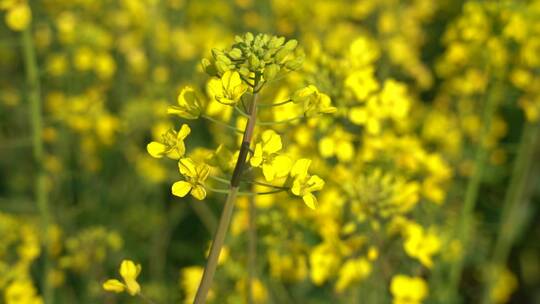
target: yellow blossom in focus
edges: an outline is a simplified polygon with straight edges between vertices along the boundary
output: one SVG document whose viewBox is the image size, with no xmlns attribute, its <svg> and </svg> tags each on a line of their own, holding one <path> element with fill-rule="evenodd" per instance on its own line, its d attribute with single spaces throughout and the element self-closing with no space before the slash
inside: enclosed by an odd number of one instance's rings
<svg viewBox="0 0 540 304">
<path fill-rule="evenodd" d="M 325 182 L 319 176 L 315 175 L 309 175 L 308 170 L 311 163 L 311 159 L 301 159 L 296 161 L 291 170 L 290 174 L 293 179 L 293 183 L 291 191 L 294 195 L 302 197 L 303 201 L 310 208 L 315 210 L 317 203 L 316 197 L 312 193 L 312 192 L 320 190 L 324 187 Z"/>
<path fill-rule="evenodd" d="M 200 116 L 201 112 L 201 104 L 192 87 L 187 86 L 183 88 L 178 97 L 177 100 L 178 105 L 170 106 L 168 107 L 167 112 L 169 114 L 174 114 L 186 119 L 196 119 Z"/>
<path fill-rule="evenodd" d="M 282 148 L 282 144 L 280 136 L 274 130 L 265 130 L 261 136 L 261 141 L 255 145 L 255 149 L 249 163 L 255 167 L 261 167 L 265 178 L 267 181 L 271 181 L 278 177 L 283 177 L 288 174 L 291 166 L 291 160 L 286 156 L 277 154 Z"/>
<path fill-rule="evenodd" d="M 178 132 L 172 129 L 168 131 L 162 135 L 162 141 L 160 142 L 153 141 L 147 145 L 147 151 L 152 157 L 159 158 L 166 156 L 172 159 L 178 159 L 182 157 L 185 153 L 185 146 L 184 141 L 186 137 L 190 134 L 191 130 L 189 126 L 185 124 L 183 124 Z"/>
<path fill-rule="evenodd" d="M 199 200 L 203 200 L 206 196 L 206 190 L 204 186 L 204 182 L 207 178 L 210 171 L 210 167 L 204 163 L 196 164 L 192 159 L 188 158 L 182 158 L 178 163 L 180 173 L 184 176 L 185 180 L 176 182 L 173 184 L 171 189 L 173 195 L 181 197 L 185 197 L 189 192 L 195 198 Z"/>
<path fill-rule="evenodd" d="M 103 288 L 107 291 L 118 293 L 126 291 L 133 296 L 139 294 L 141 289 L 139 284 L 136 280 L 141 271 L 141 264 L 136 264 L 130 260 L 123 260 L 120 266 L 119 272 L 123 279 L 123 282 L 115 279 L 110 279 L 103 283 Z"/>
<path fill-rule="evenodd" d="M 304 115 L 307 117 L 311 117 L 320 114 L 329 114 L 337 112 L 337 108 L 331 106 L 331 101 L 329 96 L 323 93 L 320 93 L 318 89 L 314 85 L 309 85 L 308 87 L 298 90 L 294 93 L 291 99 L 295 103 L 302 103 L 304 108 Z"/>
<path fill-rule="evenodd" d="M 247 90 L 247 86 L 242 80 L 239 73 L 235 71 L 227 71 L 222 75 L 221 79 L 212 79 L 208 84 L 210 90 L 214 98 L 219 102 L 226 105 L 235 105 L 239 101 L 242 96 Z"/>
</svg>

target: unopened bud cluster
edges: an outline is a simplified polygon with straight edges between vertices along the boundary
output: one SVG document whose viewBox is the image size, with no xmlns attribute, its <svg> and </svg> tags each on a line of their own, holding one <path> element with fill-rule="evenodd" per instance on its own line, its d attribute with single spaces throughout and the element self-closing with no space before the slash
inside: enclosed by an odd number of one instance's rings
<svg viewBox="0 0 540 304">
<path fill-rule="evenodd" d="M 212 49 L 212 59 L 203 59 L 202 63 L 205 70 L 210 76 L 217 76 L 231 70 L 238 71 L 242 76 L 247 77 L 254 75 L 258 75 L 263 77 L 267 81 L 274 79 L 278 74 L 295 70 L 301 67 L 304 57 L 303 53 L 297 49 L 297 41 L 293 39 L 288 41 L 283 37 L 272 36 L 264 34 L 259 34 L 255 36 L 251 33 L 246 33 L 244 36 L 235 36 L 235 41 L 230 50 L 224 50 Z"/>
</svg>

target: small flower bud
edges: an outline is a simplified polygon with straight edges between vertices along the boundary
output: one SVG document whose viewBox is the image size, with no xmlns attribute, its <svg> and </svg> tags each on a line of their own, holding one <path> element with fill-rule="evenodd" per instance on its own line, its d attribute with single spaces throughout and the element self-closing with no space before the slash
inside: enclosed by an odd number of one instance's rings
<svg viewBox="0 0 540 304">
<path fill-rule="evenodd" d="M 234 59 L 232 60 L 237 60 L 241 58 L 242 56 L 242 52 L 241 50 L 237 48 L 233 48 L 228 54 L 230 58 Z"/>
<path fill-rule="evenodd" d="M 297 46 L 298 44 L 297 40 L 293 39 L 288 41 L 287 42 L 283 47 L 285 49 L 290 51 L 294 50 Z"/>
<path fill-rule="evenodd" d="M 270 80 L 274 79 L 280 70 L 279 66 L 276 64 L 269 64 L 264 70 L 264 77 L 266 80 Z"/>
</svg>

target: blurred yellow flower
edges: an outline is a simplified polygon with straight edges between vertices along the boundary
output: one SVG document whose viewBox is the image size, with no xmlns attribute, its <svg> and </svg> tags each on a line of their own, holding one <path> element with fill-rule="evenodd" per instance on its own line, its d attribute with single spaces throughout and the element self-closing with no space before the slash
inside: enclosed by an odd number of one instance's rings
<svg viewBox="0 0 540 304">
<path fill-rule="evenodd" d="M 22 31 L 26 29 L 30 23 L 32 18 L 32 14 L 31 10 L 29 6 L 25 1 L 20 3 L 16 4 L 9 8 L 6 14 L 5 19 L 7 26 L 11 29 L 15 31 Z"/>
<path fill-rule="evenodd" d="M 392 277 L 391 285 L 390 286 L 390 290 L 393 296 L 393 304 L 420 304 L 427 297 L 428 293 L 428 287 L 426 283 L 422 278 L 418 277 L 411 277 L 404 275 L 399 274 Z"/>
</svg>

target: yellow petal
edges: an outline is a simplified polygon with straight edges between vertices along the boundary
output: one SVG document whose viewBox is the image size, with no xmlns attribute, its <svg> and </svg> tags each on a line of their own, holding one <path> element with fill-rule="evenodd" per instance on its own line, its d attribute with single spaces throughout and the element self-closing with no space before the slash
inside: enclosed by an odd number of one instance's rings
<svg viewBox="0 0 540 304">
<path fill-rule="evenodd" d="M 309 208 L 314 209 L 316 208 L 317 201 L 314 195 L 310 193 L 307 194 L 302 197 L 302 198 L 304 202 Z"/>
<path fill-rule="evenodd" d="M 194 90 L 189 86 L 187 86 L 182 89 L 177 99 L 178 104 L 183 107 L 189 107 L 195 105 L 197 102 L 196 95 L 195 97 Z"/>
<path fill-rule="evenodd" d="M 280 136 L 275 132 L 272 130 L 268 130 L 264 132 L 263 131 L 262 138 L 264 145 L 263 150 L 269 154 L 279 152 L 282 148 L 282 144 Z"/>
<path fill-rule="evenodd" d="M 294 195 L 299 196 L 301 195 L 301 184 L 299 180 L 297 179 L 295 179 L 291 188 L 291 191 Z"/>
<path fill-rule="evenodd" d="M 180 157 L 184 156 L 185 152 L 185 145 L 183 141 L 181 140 L 176 142 L 176 149 L 172 149 L 168 154 L 167 152 L 167 157 L 171 158 L 172 159 L 180 159 Z"/>
<path fill-rule="evenodd" d="M 147 145 L 147 151 L 152 157 L 157 158 L 162 158 L 165 153 L 167 150 L 167 146 L 161 143 L 153 141 Z"/>
<path fill-rule="evenodd" d="M 266 181 L 270 181 L 274 180 L 275 176 L 275 171 L 271 164 L 265 163 L 262 164 L 262 169 L 264 177 L 265 177 Z"/>
<path fill-rule="evenodd" d="M 208 82 L 207 86 L 210 94 L 214 98 L 215 98 L 219 96 L 223 96 L 224 94 L 223 86 L 221 80 L 214 78 L 213 78 Z"/>
<path fill-rule="evenodd" d="M 178 140 L 183 140 L 189 135 L 191 131 L 190 127 L 186 124 L 183 124 L 178 132 L 177 137 Z"/>
<path fill-rule="evenodd" d="M 202 163 L 197 166 L 197 177 L 198 182 L 202 182 L 206 180 L 210 172 L 210 168 L 207 164 L 203 163 Z"/>
<path fill-rule="evenodd" d="M 305 159 L 300 159 L 296 161 L 291 170 L 291 176 L 295 177 L 296 176 L 303 176 L 307 175 L 308 169 L 311 163 L 310 159 L 303 158 Z"/>
<path fill-rule="evenodd" d="M 118 293 L 120 293 L 124 291 L 125 289 L 125 285 L 118 280 L 114 279 L 110 279 L 105 282 L 104 282 L 102 286 L 104 290 L 113 292 Z"/>
<path fill-rule="evenodd" d="M 192 189 L 191 194 L 193 197 L 199 200 L 203 200 L 206 196 L 206 191 L 204 187 L 200 185 L 197 185 Z"/>
<path fill-rule="evenodd" d="M 180 173 L 181 173 L 186 176 L 191 177 L 195 177 L 197 173 L 196 170 L 196 166 L 193 160 L 189 158 L 181 158 L 178 164 Z"/>
<path fill-rule="evenodd" d="M 320 96 L 320 112 L 328 114 L 334 113 L 338 110 L 336 109 L 338 108 L 331 106 L 331 100 L 329 96 L 325 94 L 321 93 Z"/>
<path fill-rule="evenodd" d="M 238 72 L 229 70 L 225 72 L 222 76 L 222 81 L 223 87 L 226 91 L 231 92 L 233 92 L 235 88 L 241 85 L 242 81 Z"/>
<path fill-rule="evenodd" d="M 139 294 L 141 289 L 140 286 L 137 281 L 133 279 L 128 279 L 130 280 L 125 280 L 128 293 L 133 296 Z"/>
<path fill-rule="evenodd" d="M 190 183 L 183 181 L 178 181 L 173 184 L 171 190 L 173 195 L 180 197 L 184 197 L 189 193 L 192 188 L 192 186 Z"/>
<path fill-rule="evenodd" d="M 262 156 L 263 152 L 262 151 L 262 146 L 259 142 L 257 145 L 256 143 L 255 149 L 253 155 L 250 160 L 250 164 L 254 167 L 259 167 L 261 164 L 263 159 Z"/>
<path fill-rule="evenodd" d="M 272 165 L 276 172 L 276 176 L 278 177 L 282 177 L 286 176 L 289 172 L 291 168 L 292 162 L 287 156 L 281 155 L 279 155 L 274 158 Z"/>
<path fill-rule="evenodd" d="M 309 192 L 321 190 L 324 186 L 325 183 L 323 179 L 316 175 L 312 175 L 314 176 L 311 176 L 307 182 L 307 183 L 309 186 L 307 190 Z"/>
<path fill-rule="evenodd" d="M 124 278 L 125 282 L 127 280 L 135 280 L 138 275 L 140 271 L 140 265 L 136 265 L 133 261 L 129 260 L 123 260 L 120 266 L 120 275 Z"/>
</svg>

